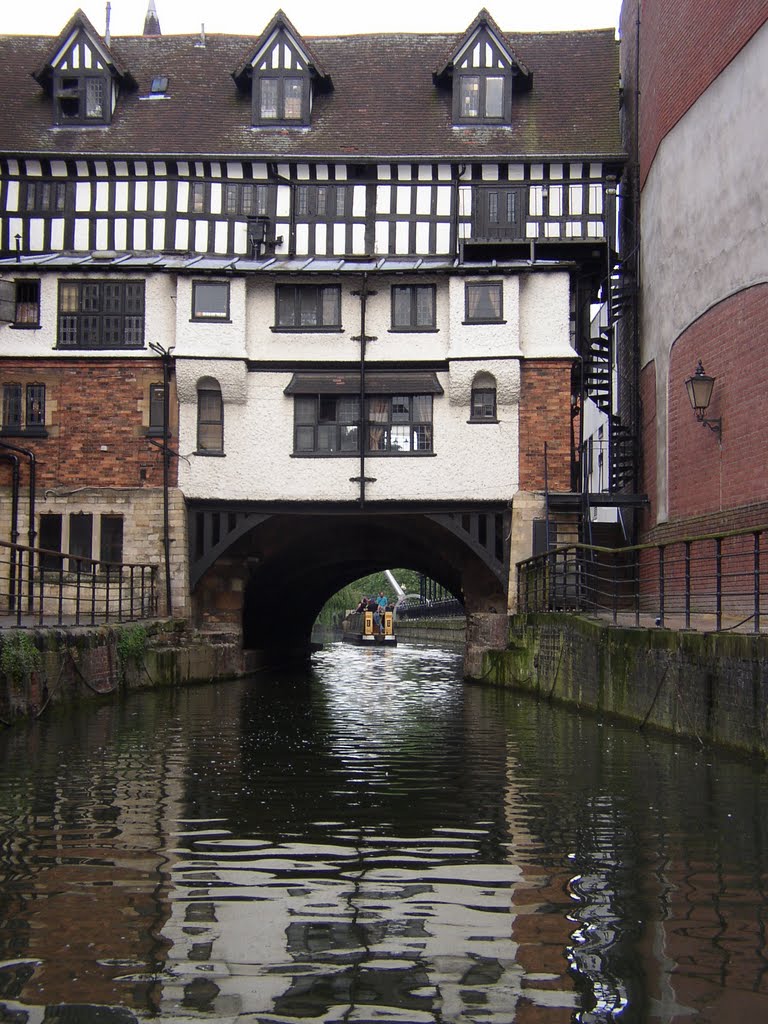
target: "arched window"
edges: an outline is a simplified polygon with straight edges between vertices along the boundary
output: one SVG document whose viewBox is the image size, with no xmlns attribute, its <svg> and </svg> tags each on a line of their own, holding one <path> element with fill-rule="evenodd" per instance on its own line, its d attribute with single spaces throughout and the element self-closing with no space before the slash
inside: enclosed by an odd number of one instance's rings
<svg viewBox="0 0 768 1024">
<path fill-rule="evenodd" d="M 214 378 L 204 377 L 199 380 L 197 387 L 197 404 L 198 408 L 197 427 L 197 450 L 199 454 L 223 454 L 223 405 L 220 385 Z"/>
<path fill-rule="evenodd" d="M 497 422 L 496 397 L 496 380 L 494 376 L 486 372 L 476 374 L 472 384 L 471 399 L 470 422 Z"/>
</svg>

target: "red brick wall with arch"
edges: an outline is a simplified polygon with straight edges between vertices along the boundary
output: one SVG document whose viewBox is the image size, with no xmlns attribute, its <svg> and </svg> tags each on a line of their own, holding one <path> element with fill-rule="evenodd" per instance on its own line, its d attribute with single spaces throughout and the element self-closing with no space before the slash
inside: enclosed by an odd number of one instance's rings
<svg viewBox="0 0 768 1024">
<path fill-rule="evenodd" d="M 712 307 L 679 336 L 670 352 L 668 423 L 668 507 L 670 521 L 709 515 L 720 524 L 724 520 L 720 513 L 768 501 L 768 318 L 768 284 L 761 284 L 737 293 Z M 711 430 L 696 420 L 683 381 L 694 372 L 699 360 L 716 381 L 707 417 L 722 418 L 722 446 Z"/>
<path fill-rule="evenodd" d="M 644 182 L 659 146 L 666 135 L 768 19 L 768 0 L 740 0 L 730 3 L 719 0 L 642 0 L 640 28 L 640 180 Z M 622 42 L 627 50 L 626 59 L 634 63 L 637 13 L 640 0 L 624 0 L 621 19 Z M 628 72 L 625 88 L 634 88 L 633 74 Z"/>
</svg>

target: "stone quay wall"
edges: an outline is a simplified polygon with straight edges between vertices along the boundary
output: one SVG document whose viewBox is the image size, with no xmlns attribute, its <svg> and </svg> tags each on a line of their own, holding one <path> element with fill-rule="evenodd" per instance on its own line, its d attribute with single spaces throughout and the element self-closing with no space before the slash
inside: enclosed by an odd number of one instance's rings
<svg viewBox="0 0 768 1024">
<path fill-rule="evenodd" d="M 768 758 L 768 636 L 763 634 L 702 633 L 661 629 L 622 628 L 570 614 L 515 615 L 510 621 L 509 643 L 506 651 L 486 651 L 477 681 L 514 688 L 581 710 L 603 714 L 682 737 Z"/>
</svg>

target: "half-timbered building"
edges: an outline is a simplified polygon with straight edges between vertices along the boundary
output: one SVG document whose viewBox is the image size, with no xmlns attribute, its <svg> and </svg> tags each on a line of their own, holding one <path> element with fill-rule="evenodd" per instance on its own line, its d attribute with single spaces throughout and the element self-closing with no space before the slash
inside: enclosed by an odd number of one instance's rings
<svg viewBox="0 0 768 1024">
<path fill-rule="evenodd" d="M 105 37 L 78 11 L 56 37 L 0 37 L 0 245 L 2 422 L 0 457 L 36 460 L 37 501 L 29 524 L 23 500 L 12 518 L 11 465 L 3 465 L 2 506 L 17 535 L 56 550 L 162 562 L 164 538 L 173 582 L 173 611 L 193 611 L 200 620 L 239 622 L 256 600 L 253 579 L 279 537 L 300 534 L 298 514 L 316 513 L 330 531 L 306 542 L 315 552 L 352 523 L 345 513 L 374 514 L 368 532 L 403 524 L 389 556 L 431 571 L 471 602 L 472 571 L 461 553 L 449 555 L 456 572 L 438 566 L 435 551 L 471 550 L 494 585 L 484 585 L 484 607 L 506 613 L 510 564 L 529 553 L 542 528 L 577 511 L 582 356 L 593 309 L 612 267 L 615 183 L 624 163 L 618 128 L 618 49 L 613 30 L 518 35 L 505 33 L 484 9 L 463 33 L 306 37 L 279 11 L 260 35 Z M 359 554 L 342 571 L 309 578 L 308 589 L 333 589 L 378 560 Z M 264 576 L 257 585 L 283 595 L 282 583 Z M 261 524 L 267 532 L 258 545 L 245 542 Z"/>
</svg>

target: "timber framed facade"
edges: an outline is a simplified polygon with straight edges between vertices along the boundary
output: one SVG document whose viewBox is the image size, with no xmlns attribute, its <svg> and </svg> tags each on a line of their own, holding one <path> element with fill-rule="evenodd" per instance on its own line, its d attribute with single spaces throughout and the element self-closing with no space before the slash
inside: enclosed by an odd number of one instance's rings
<svg viewBox="0 0 768 1024">
<path fill-rule="evenodd" d="M 171 498 L 196 523 L 196 510 L 242 508 L 297 512 L 307 503 L 325 511 L 421 509 L 431 532 L 440 518 L 468 516 L 464 537 L 507 510 L 511 524 L 490 543 L 468 543 L 494 581 L 494 608 L 508 599 L 498 576 L 532 549 L 536 521 L 548 516 L 546 490 L 557 491 L 578 509 L 573 469 L 579 458 L 581 364 L 592 306 L 603 295 L 615 254 L 616 184 L 624 163 L 618 127 L 618 50 L 613 31 L 509 36 L 484 9 L 463 34 L 304 38 L 280 11 L 259 36 L 143 36 L 103 39 L 81 11 L 74 14 L 57 39 L 0 37 L 0 79 L 8 102 L 0 118 L 0 372 L 9 397 L 0 439 L 17 436 L 24 387 L 46 384 L 45 418 L 23 440 L 43 467 L 47 485 L 37 515 L 78 514 L 86 492 L 106 517 L 121 503 L 125 559 L 160 560 L 163 530 L 134 529 L 133 510 Z M 206 584 L 177 517 L 173 542 L 174 605 L 207 621 L 237 617 L 239 610 L 202 606 L 187 583 Z M 76 402 L 64 384 L 82 371 L 90 393 Z M 12 504 L 10 483 L 0 500 Z"/>
</svg>

